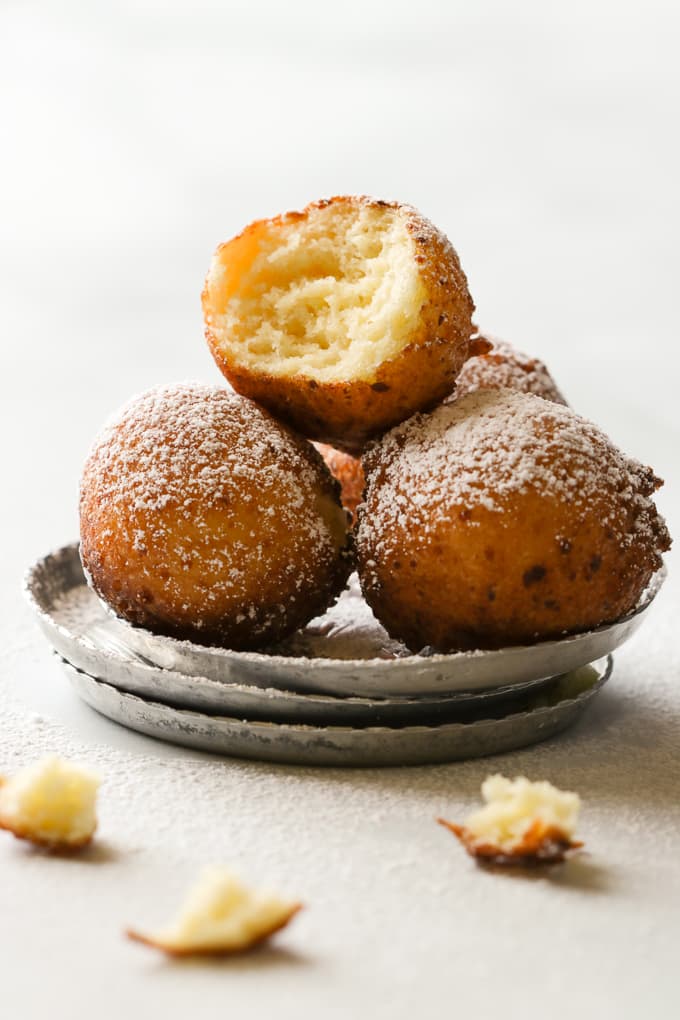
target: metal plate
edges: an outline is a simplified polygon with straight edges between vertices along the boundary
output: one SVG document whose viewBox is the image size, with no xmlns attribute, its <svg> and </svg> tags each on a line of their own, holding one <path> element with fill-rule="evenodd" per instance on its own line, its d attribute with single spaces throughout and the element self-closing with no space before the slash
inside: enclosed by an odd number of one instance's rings
<svg viewBox="0 0 680 1020">
<path fill-rule="evenodd" d="M 470 710 L 476 711 L 483 705 L 500 706 L 508 710 L 513 703 L 537 688 L 547 689 L 562 678 L 556 677 L 517 688 L 416 698 L 377 699 L 310 694 L 210 680 L 162 669 L 139 659 L 133 659 L 113 646 L 92 648 L 86 639 L 77 638 L 71 642 L 60 640 L 58 636 L 54 643 L 55 650 L 76 668 L 123 691 L 160 701 L 171 706 L 188 708 L 210 714 L 229 715 L 256 720 L 324 725 L 370 726 L 375 725 L 432 724 L 465 716 Z"/>
<path fill-rule="evenodd" d="M 556 689 L 547 694 L 542 691 L 532 694 L 525 709 L 497 718 L 482 718 L 436 726 L 372 727 L 318 727 L 243 720 L 183 710 L 122 692 L 76 669 L 63 659 L 62 665 L 76 692 L 85 702 L 105 716 L 131 729 L 162 740 L 223 755 L 292 764 L 335 766 L 398 766 L 437 763 L 501 753 L 543 741 L 565 729 L 579 717 L 610 676 L 613 662 L 610 656 L 563 677 Z"/>
<path fill-rule="evenodd" d="M 26 575 L 25 592 L 48 638 L 61 654 L 90 671 L 91 661 L 80 657 L 86 649 L 115 648 L 124 657 L 187 676 L 244 687 L 315 693 L 340 698 L 386 699 L 436 697 L 495 691 L 501 695 L 527 688 L 591 662 L 615 650 L 637 630 L 666 575 L 662 569 L 633 613 L 613 624 L 554 641 L 490 651 L 477 651 L 443 655 L 398 655 L 398 648 L 377 624 L 374 636 L 366 626 L 360 635 L 367 655 L 372 647 L 390 658 L 342 659 L 343 647 L 357 645 L 355 637 L 333 630 L 333 609 L 324 620 L 312 622 L 285 650 L 304 644 L 314 657 L 234 651 L 203 646 L 156 635 L 111 616 L 87 586 L 75 543 L 37 561 Z M 363 600 L 349 593 L 358 614 L 368 612 Z M 319 654 L 319 649 L 330 651 L 335 657 Z"/>
<path fill-rule="evenodd" d="M 78 669 L 123 691 L 168 704 L 209 713 L 278 722 L 356 726 L 375 725 L 432 724 L 463 717 L 470 708 L 497 701 L 508 707 L 515 699 L 524 697 L 527 689 L 553 684 L 560 678 L 551 678 L 510 689 L 500 688 L 480 692 L 378 699 L 308 694 L 207 679 L 157 667 L 120 642 L 118 621 L 109 614 L 89 590 L 80 586 L 66 599 L 46 597 L 47 588 L 43 586 L 36 595 L 42 606 L 38 619 L 47 637 L 59 654 Z"/>
</svg>

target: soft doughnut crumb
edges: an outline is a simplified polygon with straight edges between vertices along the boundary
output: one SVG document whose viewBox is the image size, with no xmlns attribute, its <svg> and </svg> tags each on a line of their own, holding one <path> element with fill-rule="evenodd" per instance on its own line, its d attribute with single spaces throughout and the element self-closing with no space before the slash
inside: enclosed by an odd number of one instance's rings
<svg viewBox="0 0 680 1020">
<path fill-rule="evenodd" d="M 573 839 L 581 803 L 578 794 L 560 790 L 547 781 L 533 782 L 524 777 L 509 779 L 499 774 L 489 775 L 482 785 L 481 792 L 486 805 L 468 817 L 464 825 L 459 825 L 442 818 L 437 819 L 438 823 L 449 829 L 460 841 L 470 855 L 483 863 L 533 865 L 557 863 L 563 861 L 567 852 L 582 847 L 582 843 Z"/>
<path fill-rule="evenodd" d="M 129 938 L 159 949 L 172 956 L 202 955 L 227 955 L 246 951 L 264 941 L 284 927 L 303 906 L 298 902 L 283 899 L 273 893 L 254 890 L 244 885 L 229 870 L 212 868 L 205 871 L 190 890 L 176 918 L 166 926 L 153 932 L 145 933 L 132 929 L 125 931 Z"/>
<path fill-rule="evenodd" d="M 57 757 L 47 757 L 21 770 L 9 778 L 0 778 L 0 827 L 23 839 L 53 850 L 82 848 L 90 842 L 97 827 L 96 798 L 101 781 L 95 773 Z"/>
<path fill-rule="evenodd" d="M 358 453 L 367 439 L 450 394 L 457 374 L 470 352 L 473 304 L 457 254 L 448 239 L 411 206 L 359 196 L 340 196 L 310 204 L 303 210 L 256 222 L 217 249 L 207 276 L 203 297 L 207 342 L 219 368 L 237 391 L 250 397 L 310 438 Z"/>
</svg>

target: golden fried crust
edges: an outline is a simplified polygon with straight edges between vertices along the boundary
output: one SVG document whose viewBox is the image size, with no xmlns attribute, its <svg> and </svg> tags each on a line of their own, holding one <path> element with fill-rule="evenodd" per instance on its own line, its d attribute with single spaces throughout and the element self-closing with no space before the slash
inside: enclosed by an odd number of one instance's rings
<svg viewBox="0 0 680 1020">
<path fill-rule="evenodd" d="M 353 521 L 356 520 L 356 510 L 362 499 L 365 485 L 365 479 L 360 459 L 326 444 L 316 443 L 314 445 L 323 458 L 332 475 L 339 483 L 341 490 L 341 501 L 346 510 L 351 514 Z"/>
<path fill-rule="evenodd" d="M 282 378 L 241 368 L 226 360 L 212 313 L 214 298 L 207 285 L 202 296 L 208 345 L 219 368 L 235 389 L 268 409 L 277 417 L 308 437 L 355 454 L 360 453 L 368 441 L 419 410 L 433 406 L 450 393 L 460 370 L 471 353 L 472 317 L 474 306 L 459 259 L 448 238 L 411 207 L 359 197 L 337 196 L 331 199 L 312 203 L 302 211 L 251 224 L 239 237 L 256 236 L 263 223 L 282 224 L 305 218 L 313 210 L 333 204 L 367 204 L 371 206 L 401 210 L 414 245 L 419 274 L 427 293 L 427 300 L 422 308 L 418 327 L 408 344 L 397 357 L 382 363 L 371 380 L 351 379 L 340 382 L 318 381 L 302 375 Z M 217 250 L 223 253 L 232 242 L 228 242 Z"/>
<path fill-rule="evenodd" d="M 240 649 L 257 648 L 281 638 L 325 610 L 343 588 L 352 565 L 346 513 L 340 506 L 338 487 L 315 448 L 248 401 L 221 388 L 187 384 L 150 391 L 130 403 L 100 437 L 86 463 L 81 484 L 81 560 L 94 588 L 116 613 L 132 623 L 175 637 Z"/>
<path fill-rule="evenodd" d="M 508 865 L 531 866 L 561 863 L 568 852 L 583 847 L 583 842 L 571 840 L 559 827 L 546 825 L 538 818 L 510 849 L 497 846 L 491 843 L 479 842 L 467 827 L 437 817 L 437 822 L 455 835 L 470 855 L 481 863 L 492 865 Z"/>
<path fill-rule="evenodd" d="M 160 950 L 172 957 L 179 958 L 193 956 L 220 957 L 236 955 L 251 951 L 268 940 L 275 934 L 287 926 L 292 919 L 303 907 L 303 903 L 294 903 L 286 916 L 268 930 L 253 937 L 249 943 L 238 947 L 210 948 L 186 948 L 156 940 L 133 929 L 126 929 L 125 934 L 129 939 Z"/>
<path fill-rule="evenodd" d="M 353 455 L 359 455 L 368 441 L 418 410 L 435 404 L 450 392 L 464 358 L 452 359 L 450 349 L 443 344 L 428 343 L 420 346 L 410 346 L 396 359 L 382 365 L 372 385 L 360 380 L 343 383 L 317 383 L 299 378 L 283 379 L 229 367 L 211 345 L 216 362 L 236 391 L 267 407 L 273 415 L 309 437 L 344 450 Z"/>
<path fill-rule="evenodd" d="M 633 609 L 671 542 L 665 524 L 649 496 L 660 483 L 651 470 L 623 457 L 598 429 L 566 409 L 537 397 L 505 391 L 477 393 L 434 412 L 440 417 L 459 415 L 453 428 L 467 429 L 457 452 L 451 454 L 439 436 L 429 448 L 422 436 L 437 428 L 424 415 L 390 434 L 384 446 L 377 444 L 364 461 L 368 482 L 357 531 L 358 568 L 364 596 L 390 635 L 405 642 L 415 652 L 428 645 L 442 652 L 530 643 L 588 629 L 617 619 Z M 507 413 L 504 430 L 493 432 L 494 402 L 521 414 Z M 515 459 L 522 444 L 528 452 L 518 464 Z M 408 446 L 408 434 L 419 434 L 415 446 Z"/>
<path fill-rule="evenodd" d="M 500 647 L 523 644 L 588 629 L 615 620 L 632 610 L 661 560 L 655 548 L 626 546 L 597 518 L 604 505 L 593 506 L 593 516 L 586 521 L 574 520 L 568 507 L 529 494 L 510 507 L 504 523 L 480 506 L 470 510 L 461 505 L 451 509 L 450 528 L 436 529 L 426 543 L 413 542 L 409 533 L 396 539 L 393 553 L 373 571 L 360 570 L 365 598 L 390 635 L 404 641 L 414 652 L 427 645 L 442 651 Z M 369 491 L 365 510 L 369 516 L 374 503 Z"/>
<path fill-rule="evenodd" d="M 567 404 L 545 364 L 538 359 L 524 353 L 506 341 L 481 335 L 473 339 L 475 349 L 456 380 L 455 389 L 448 401 L 462 398 L 466 394 L 482 389 L 495 389 L 508 388 L 537 395 L 561 404 Z"/>
</svg>

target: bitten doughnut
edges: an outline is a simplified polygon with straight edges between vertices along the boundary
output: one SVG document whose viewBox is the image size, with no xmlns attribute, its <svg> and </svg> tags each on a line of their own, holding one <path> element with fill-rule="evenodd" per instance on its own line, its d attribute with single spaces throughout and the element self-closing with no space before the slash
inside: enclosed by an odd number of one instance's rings
<svg viewBox="0 0 680 1020">
<path fill-rule="evenodd" d="M 221 388 L 191 383 L 156 388 L 131 401 L 107 427 L 91 451 L 82 476 L 80 506 L 82 562 L 96 591 L 122 618 L 160 633 L 238 649 L 254 648 L 278 640 L 324 611 L 344 586 L 350 569 L 346 512 L 341 508 L 337 484 L 313 447 L 245 398 Z"/>
<path fill-rule="evenodd" d="M 323 458 L 327 466 L 340 485 L 342 504 L 355 521 L 357 508 L 362 499 L 365 482 L 364 474 L 360 459 L 326 444 L 314 443 L 317 449 Z"/>
<path fill-rule="evenodd" d="M 533 395 L 504 389 L 479 391 L 403 423 L 376 444 L 364 458 L 367 486 L 356 535 L 359 573 L 364 596 L 391 636 L 402 640 L 415 652 L 426 646 L 442 651 L 495 647 L 525 643 L 586 629 L 614 620 L 633 609 L 671 542 L 668 531 L 650 496 L 661 483 L 652 470 L 623 455 L 597 427 L 568 408 Z"/>
<path fill-rule="evenodd" d="M 479 338 L 487 341 L 491 346 L 488 351 L 478 356 L 471 356 L 461 370 L 456 380 L 455 389 L 446 402 L 458 399 L 466 394 L 482 389 L 493 389 L 508 388 L 521 392 L 530 393 L 561 404 L 567 403 L 556 384 L 545 364 L 538 359 L 524 353 L 505 341 L 487 335 Z"/>
<path fill-rule="evenodd" d="M 253 399 L 310 438 L 355 453 L 373 436 L 446 397 L 470 351 L 473 304 L 457 255 L 448 239 L 412 207 L 363 197 L 344 197 L 311 203 L 304 210 L 253 223 L 238 236 L 218 248 L 208 274 L 203 295 L 206 336 L 217 365 L 236 390 Z"/>
</svg>

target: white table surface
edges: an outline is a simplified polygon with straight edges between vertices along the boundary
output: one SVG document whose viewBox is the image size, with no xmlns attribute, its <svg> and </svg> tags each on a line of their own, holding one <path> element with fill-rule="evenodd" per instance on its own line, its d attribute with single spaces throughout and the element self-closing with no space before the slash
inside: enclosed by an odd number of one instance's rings
<svg viewBox="0 0 680 1020">
<path fill-rule="evenodd" d="M 0 5 L 0 311 L 2 363 L 2 527 L 0 687 L 0 768 L 9 771 L 49 750 L 91 762 L 103 773 L 100 840 L 81 860 L 50 859 L 6 837 L 0 840 L 0 1014 L 8 1020 L 137 1016 L 332 1017 L 678 1017 L 680 1010 L 677 964 L 680 929 L 680 586 L 674 572 L 640 635 L 616 657 L 614 678 L 586 718 L 564 737 L 526 752 L 446 767 L 367 771 L 285 768 L 214 758 L 172 748 L 120 729 L 76 701 L 20 599 L 20 576 L 31 559 L 75 537 L 77 480 L 87 446 L 106 415 L 131 394 L 157 382 L 188 378 L 219 381 L 203 343 L 198 295 L 212 249 L 251 220 L 336 192 L 366 192 L 413 202 L 450 234 L 468 274 L 480 324 L 546 359 L 572 403 L 667 479 L 659 501 L 676 535 L 680 529 L 677 298 L 678 260 L 678 20 L 672 3 L 434 3 L 259 3 L 45 2 Z M 531 879 L 480 872 L 432 817 L 460 818 L 476 803 L 480 782 L 490 770 L 550 779 L 582 794 L 585 853 L 553 875 Z M 254 883 L 272 884 L 303 899 L 308 908 L 269 950 L 227 963 L 169 963 L 121 937 L 122 926 L 165 920 L 198 869 L 209 862 L 229 864 Z"/>
</svg>

